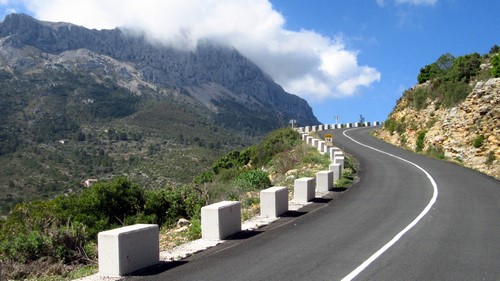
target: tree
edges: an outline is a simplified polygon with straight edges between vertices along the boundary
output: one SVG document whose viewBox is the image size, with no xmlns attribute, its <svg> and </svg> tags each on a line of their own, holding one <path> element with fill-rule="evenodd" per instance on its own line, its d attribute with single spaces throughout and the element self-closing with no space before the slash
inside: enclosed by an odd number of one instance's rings
<svg viewBox="0 0 500 281">
<path fill-rule="evenodd" d="M 496 45 L 492 46 L 489 52 L 490 55 L 492 55 L 496 54 L 500 52 L 500 48 L 499 46 L 495 44 Z"/>
<path fill-rule="evenodd" d="M 477 53 L 474 53 L 458 57 L 454 62 L 452 69 L 449 75 L 450 80 L 460 82 L 469 83 L 471 78 L 475 76 L 479 72 L 481 63 L 481 56 Z"/>
<path fill-rule="evenodd" d="M 420 69 L 420 72 L 417 78 L 419 83 L 421 84 L 434 78 L 438 75 L 439 71 L 439 69 L 435 63 L 432 64 L 428 65 L 427 65 L 423 68 Z"/>
<path fill-rule="evenodd" d="M 494 77 L 500 77 L 500 51 L 496 53 L 498 54 L 493 55 L 492 59 L 491 60 L 492 68 L 491 72 Z"/>
</svg>

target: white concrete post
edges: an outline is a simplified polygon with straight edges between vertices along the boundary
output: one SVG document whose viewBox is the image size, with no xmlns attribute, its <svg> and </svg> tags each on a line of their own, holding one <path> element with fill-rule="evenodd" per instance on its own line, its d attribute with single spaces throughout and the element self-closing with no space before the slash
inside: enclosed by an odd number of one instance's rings
<svg viewBox="0 0 500 281">
<path fill-rule="evenodd" d="M 339 164 L 341 166 L 341 170 L 344 169 L 344 163 L 345 157 L 343 156 L 338 156 L 340 157 L 335 157 L 335 164 Z"/>
<path fill-rule="evenodd" d="M 342 175 L 341 166 L 340 164 L 336 164 L 334 163 L 329 165 L 329 170 L 333 172 L 333 182 L 334 182 L 338 181 L 341 177 Z"/>
<path fill-rule="evenodd" d="M 318 147 L 318 144 L 319 140 L 315 138 L 313 138 L 312 142 L 312 146 L 316 148 Z"/>
<path fill-rule="evenodd" d="M 282 214 L 288 211 L 288 187 L 282 187 L 274 186 L 276 187 L 271 187 L 260 192 L 260 201 L 261 217 L 269 217 L 271 218 L 278 217 Z"/>
<path fill-rule="evenodd" d="M 326 144 L 325 141 L 320 140 L 318 143 L 318 144 L 317 148 L 320 153 L 323 154 L 325 153 Z"/>
<path fill-rule="evenodd" d="M 295 202 L 304 203 L 308 202 L 313 199 L 314 199 L 315 195 L 315 178 L 312 178 L 307 177 L 303 178 L 297 179 L 294 182 L 294 200 Z"/>
<path fill-rule="evenodd" d="M 344 155 L 342 151 L 335 151 L 333 156 L 333 160 L 335 163 L 336 159 L 338 159 L 340 157 L 344 157 Z"/>
<path fill-rule="evenodd" d="M 316 191 L 328 191 L 332 189 L 333 189 L 334 176 L 334 172 L 332 171 L 321 171 L 316 174 Z"/>
<path fill-rule="evenodd" d="M 330 160 L 333 161 L 334 161 L 335 157 L 335 153 L 340 154 L 342 154 L 341 150 L 337 147 L 333 147 L 335 146 L 331 147 L 330 148 Z"/>
<path fill-rule="evenodd" d="M 158 225 L 146 224 L 136 224 L 98 233 L 98 254 L 99 274 L 107 276 L 122 276 L 127 275 L 133 272 L 159 263 L 159 230 Z"/>
<path fill-rule="evenodd" d="M 308 145 L 312 145 L 313 143 L 313 139 L 315 139 L 311 136 L 307 136 L 306 139 L 307 139 L 307 143 Z"/>
<path fill-rule="evenodd" d="M 237 201 L 223 201 L 218 203 L 212 204 L 201 208 L 201 216 L 202 238 L 212 240 L 219 240 L 241 231 L 241 203 Z"/>
</svg>

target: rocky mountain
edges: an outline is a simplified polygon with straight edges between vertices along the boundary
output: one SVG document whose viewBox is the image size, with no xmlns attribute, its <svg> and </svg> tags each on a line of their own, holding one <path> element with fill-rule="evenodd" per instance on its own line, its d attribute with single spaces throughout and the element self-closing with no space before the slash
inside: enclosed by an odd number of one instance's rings
<svg viewBox="0 0 500 281">
<path fill-rule="evenodd" d="M 111 62 L 114 76 L 135 84 L 149 83 L 161 87 L 180 87 L 194 99 L 221 116 L 216 117 L 222 122 L 229 120 L 226 125 L 234 126 L 236 120 L 249 118 L 240 116 L 236 111 L 252 113 L 252 118 L 259 117 L 267 121 L 261 122 L 263 126 L 274 127 L 293 118 L 302 124 L 319 124 L 305 100 L 287 93 L 267 75 L 254 64 L 232 48 L 207 42 L 201 43 L 194 51 L 185 51 L 158 44 L 154 44 L 147 40 L 144 35 L 132 35 L 131 31 L 118 29 L 97 31 L 65 23 L 52 23 L 39 21 L 22 14 L 12 14 L 7 16 L 0 26 L 0 33 L 3 48 L 8 47 L 15 49 L 35 48 L 38 52 L 37 56 L 28 58 L 24 56 L 7 56 L 7 63 L 15 70 L 26 70 L 43 62 L 49 64 L 69 62 L 64 67 L 68 68 L 68 64 L 83 71 L 101 71 L 100 75 L 109 75 L 107 67 Z M 136 93 L 141 94 L 138 90 L 134 89 Z"/>
<path fill-rule="evenodd" d="M 500 179 L 500 78 L 491 77 L 491 69 L 490 58 L 499 54 L 491 53 L 482 57 L 476 55 L 467 57 L 468 62 L 477 60 L 468 77 L 457 80 L 450 79 L 453 70 L 450 68 L 448 73 L 434 74 L 435 78 L 427 80 L 406 91 L 397 104 L 384 125 L 384 129 L 377 132 L 378 136 L 391 143 L 434 156 L 442 159 L 446 159 L 477 170 Z M 464 63 L 462 58 L 453 59 L 457 69 L 465 70 L 465 65 L 473 65 Z M 421 74 L 435 66 L 431 65 L 421 70 Z"/>
<path fill-rule="evenodd" d="M 145 36 L 120 29 L 97 31 L 67 23 L 54 23 L 39 21 L 23 14 L 10 14 L 0 24 L 0 167 L 0 213 L 6 213 L 17 201 L 48 197 L 80 188 L 80 183 L 88 178 L 107 179 L 117 175 L 125 175 L 142 185 L 151 187 L 190 182 L 194 176 L 209 168 L 213 160 L 228 150 L 251 144 L 270 130 L 287 125 L 290 119 L 297 119 L 299 124 L 319 124 L 306 101 L 285 91 L 254 64 L 233 48 L 202 41 L 195 50 L 182 50 L 148 41 Z"/>
</svg>

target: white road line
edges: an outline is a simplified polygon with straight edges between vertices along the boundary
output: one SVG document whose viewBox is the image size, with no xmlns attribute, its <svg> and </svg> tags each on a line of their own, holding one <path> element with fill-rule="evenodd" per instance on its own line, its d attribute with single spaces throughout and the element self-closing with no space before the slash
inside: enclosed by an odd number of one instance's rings
<svg viewBox="0 0 500 281">
<path fill-rule="evenodd" d="M 395 236 L 386 244 L 371 256 L 354 270 L 349 274 L 342 279 L 342 281 L 349 281 L 356 277 L 360 273 L 392 246 L 408 231 L 416 225 L 429 211 L 436 201 L 438 196 L 438 190 L 436 182 L 428 172 L 416 164 L 412 162 L 402 158 L 367 145 L 366 145 L 355 140 L 346 134 L 346 132 L 356 129 L 350 129 L 343 132 L 343 135 L 351 140 L 356 143 L 360 145 L 395 158 L 410 164 L 421 170 L 427 177 L 431 183 L 433 187 L 433 195 L 431 199 L 427 205 L 419 215 L 407 226 Z"/>
</svg>

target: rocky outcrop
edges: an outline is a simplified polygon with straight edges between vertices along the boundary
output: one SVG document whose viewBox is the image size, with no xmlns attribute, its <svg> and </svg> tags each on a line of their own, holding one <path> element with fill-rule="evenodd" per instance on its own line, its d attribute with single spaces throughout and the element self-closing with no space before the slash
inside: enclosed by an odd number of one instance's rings
<svg viewBox="0 0 500 281">
<path fill-rule="evenodd" d="M 426 108 L 418 110 L 409 106 L 409 101 L 404 97 L 399 101 L 389 118 L 401 124 L 399 132 L 395 131 L 381 130 L 376 133 L 379 137 L 396 145 L 406 146 L 411 149 L 416 149 L 419 135 L 424 136 L 422 151 L 433 152 L 438 155 L 500 179 L 500 78 L 492 78 L 487 81 L 478 81 L 473 90 L 461 104 L 449 109 L 443 108 L 436 109 L 435 101 L 431 101 Z M 427 83 L 415 87 L 428 87 Z"/>
</svg>

